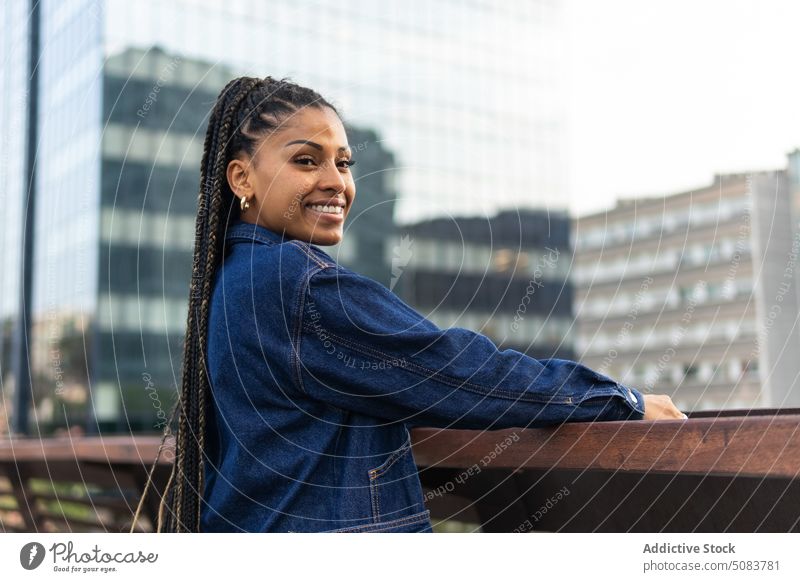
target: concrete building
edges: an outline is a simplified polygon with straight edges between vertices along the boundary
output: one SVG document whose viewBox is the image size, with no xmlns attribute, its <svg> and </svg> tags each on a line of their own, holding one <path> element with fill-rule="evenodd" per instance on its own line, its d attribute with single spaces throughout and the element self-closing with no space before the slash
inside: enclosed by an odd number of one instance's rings
<svg viewBox="0 0 800 582">
<path fill-rule="evenodd" d="M 667 393 L 683 410 L 800 406 L 800 334 L 798 329 L 797 236 L 793 237 L 788 172 L 782 171 L 718 175 L 709 186 L 664 197 L 619 200 L 613 209 L 576 218 L 572 224 L 576 245 L 574 270 L 575 310 L 578 328 L 576 348 L 579 361 L 649 393 Z"/>
<path fill-rule="evenodd" d="M 568 214 L 538 210 L 504 211 L 490 218 L 456 217 L 428 220 L 403 227 L 386 259 L 392 266 L 390 285 L 403 299 L 440 327 L 462 327 L 482 332 L 490 337 L 502 348 L 512 348 L 537 358 L 555 357 L 573 359 L 572 287 L 568 275 L 572 259 Z"/>
</svg>

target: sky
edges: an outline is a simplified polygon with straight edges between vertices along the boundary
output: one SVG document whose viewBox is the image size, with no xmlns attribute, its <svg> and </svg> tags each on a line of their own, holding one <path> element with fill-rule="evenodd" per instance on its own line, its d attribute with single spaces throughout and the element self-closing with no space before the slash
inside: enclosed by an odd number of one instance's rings
<svg viewBox="0 0 800 582">
<path fill-rule="evenodd" d="M 785 168 L 787 152 L 800 148 L 800 0 L 694 0 L 565 0 L 563 17 L 567 42 L 565 76 L 569 129 L 569 207 L 577 216 L 613 207 L 616 198 L 671 194 L 709 185 L 715 173 Z"/>
</svg>

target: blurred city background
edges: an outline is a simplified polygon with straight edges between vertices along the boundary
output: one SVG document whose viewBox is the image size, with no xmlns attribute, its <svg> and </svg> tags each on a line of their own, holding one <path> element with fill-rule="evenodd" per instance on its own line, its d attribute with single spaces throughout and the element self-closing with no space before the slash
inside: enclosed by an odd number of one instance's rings
<svg viewBox="0 0 800 582">
<path fill-rule="evenodd" d="M 326 250 L 344 264 L 381 282 L 438 325 L 468 327 L 535 358 L 572 358 L 646 393 L 667 393 L 682 410 L 800 406 L 800 340 L 797 255 L 800 242 L 800 121 L 797 104 L 796 4 L 649 2 L 515 1 L 229 1 L 5 0 L 0 9 L 0 209 L 0 433 L 158 433 L 179 387 L 202 146 L 209 112 L 222 86 L 238 75 L 287 77 L 316 90 L 341 109 L 354 157 L 357 194 L 342 244 Z"/>
</svg>

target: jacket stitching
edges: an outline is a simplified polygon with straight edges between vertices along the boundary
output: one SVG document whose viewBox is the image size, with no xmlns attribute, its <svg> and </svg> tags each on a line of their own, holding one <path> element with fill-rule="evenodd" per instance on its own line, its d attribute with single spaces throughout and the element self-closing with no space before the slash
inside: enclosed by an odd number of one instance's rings
<svg viewBox="0 0 800 582">
<path fill-rule="evenodd" d="M 411 525 L 429 520 L 429 510 L 425 510 L 424 512 L 403 518 L 380 524 L 382 527 L 378 528 L 374 528 L 374 524 L 367 524 L 360 526 L 355 526 L 351 528 L 343 528 L 335 531 L 350 531 L 367 530 L 372 532 L 385 531 L 400 526 Z"/>
<path fill-rule="evenodd" d="M 374 478 L 378 478 L 387 472 L 395 462 L 406 454 L 411 449 L 410 436 L 400 448 L 392 452 L 385 462 L 378 467 L 371 470 Z"/>
<path fill-rule="evenodd" d="M 397 461 L 405 456 L 411 449 L 411 440 L 410 433 L 406 430 L 408 437 L 401 447 L 391 453 L 389 457 L 378 467 L 369 470 L 370 488 L 371 499 L 373 503 L 373 508 L 374 520 L 376 523 L 380 521 L 381 514 L 380 503 L 380 489 L 381 483 L 377 480 L 386 473 Z"/>
<path fill-rule="evenodd" d="M 337 437 L 334 446 L 334 456 L 332 460 L 333 470 L 333 479 L 334 483 L 338 483 L 336 467 L 337 467 L 339 444 L 344 427 L 340 426 L 338 430 Z"/>
<path fill-rule="evenodd" d="M 303 294 L 304 285 L 300 284 L 295 294 L 294 304 L 297 310 L 295 318 L 295 327 L 293 337 L 292 345 L 291 364 L 295 371 L 296 383 L 298 388 L 302 393 L 306 393 L 301 376 L 301 370 L 299 354 L 301 340 L 303 299 Z"/>
<path fill-rule="evenodd" d="M 428 380 L 433 379 L 452 386 L 475 392 L 483 396 L 494 396 L 539 403 L 574 405 L 572 396 L 561 399 L 538 397 L 534 395 L 515 392 L 503 389 L 487 387 L 466 381 L 462 381 L 448 375 L 430 369 L 415 363 L 406 361 L 404 368 Z M 381 358 L 385 360 L 395 360 L 399 359 L 382 352 L 342 338 L 326 330 L 326 335 L 330 338 L 336 340 L 342 345 L 350 348 L 364 355 Z M 303 326 L 305 330 L 311 332 L 315 331 L 305 322 Z"/>
<path fill-rule="evenodd" d="M 226 235 L 226 240 L 241 240 L 249 242 L 257 241 L 271 246 L 277 244 L 277 242 L 269 239 L 261 234 L 257 232 L 249 233 L 238 233 L 237 231 L 229 232 L 227 237 Z"/>
<path fill-rule="evenodd" d="M 360 526 L 356 526 L 332 530 L 326 533 L 349 532 L 355 532 L 359 530 L 367 529 L 372 532 L 383 531 L 396 527 L 406 525 L 411 525 L 429 520 L 430 510 L 425 510 L 425 511 L 409 516 L 401 518 L 382 524 L 380 528 L 371 529 L 369 528 L 374 528 L 375 524 L 365 524 Z"/>
<path fill-rule="evenodd" d="M 380 506 L 380 492 L 379 488 L 380 484 L 376 482 L 374 490 L 375 492 L 375 503 L 377 510 L 375 518 L 375 522 L 380 522 L 381 511 Z"/>
<path fill-rule="evenodd" d="M 373 523 L 379 523 L 380 519 L 380 512 L 377 499 L 378 497 L 378 493 L 375 488 L 374 479 L 370 471 L 370 493 L 373 516 Z"/>
<path fill-rule="evenodd" d="M 335 265 L 322 262 L 319 258 L 315 256 L 308 246 L 299 241 L 293 240 L 288 242 L 289 244 L 299 249 L 319 267 L 322 268 L 330 267 L 334 267 Z"/>
<path fill-rule="evenodd" d="M 258 232 L 239 233 L 236 229 L 227 233 L 226 240 L 241 240 L 249 242 L 257 241 L 267 245 L 272 246 L 280 243 L 270 239 Z M 320 258 L 315 255 L 307 244 L 297 240 L 289 240 L 285 242 L 299 249 L 318 266 L 323 268 L 336 266 L 335 264 L 327 262 L 323 262 Z"/>
<path fill-rule="evenodd" d="M 307 394 L 302 378 L 302 368 L 300 358 L 300 353 L 302 338 L 302 330 L 308 325 L 304 322 L 303 313 L 305 305 L 305 296 L 311 277 L 325 267 L 320 267 L 311 270 L 306 276 L 304 280 L 298 287 L 295 300 L 296 312 L 296 327 L 294 340 L 293 359 L 297 386 L 302 393 Z"/>
</svg>

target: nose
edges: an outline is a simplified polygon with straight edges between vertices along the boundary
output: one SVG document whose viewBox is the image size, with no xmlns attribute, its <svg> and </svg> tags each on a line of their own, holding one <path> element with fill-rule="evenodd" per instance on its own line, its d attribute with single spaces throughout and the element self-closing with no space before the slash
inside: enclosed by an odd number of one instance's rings
<svg viewBox="0 0 800 582">
<path fill-rule="evenodd" d="M 318 184 L 318 189 L 336 193 L 344 192 L 346 185 L 345 178 L 339 170 L 335 163 L 329 162 L 321 165 Z"/>
</svg>

